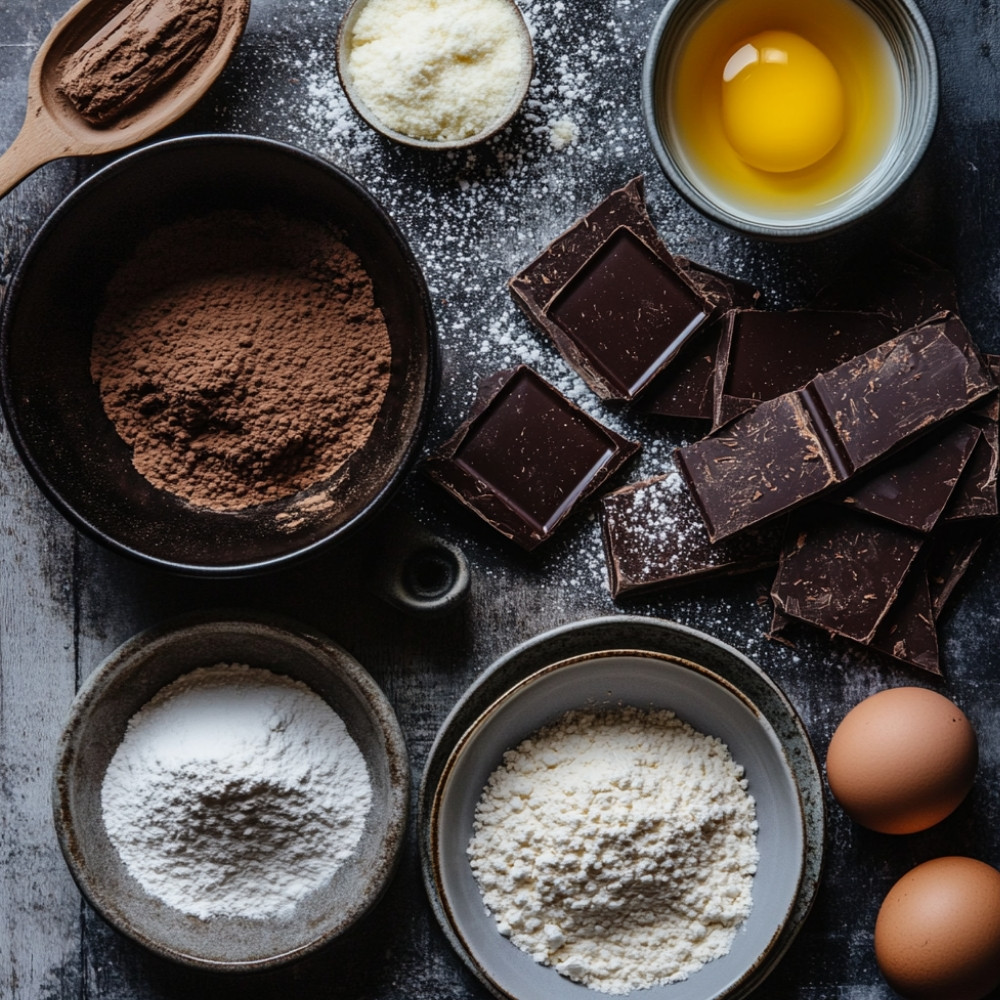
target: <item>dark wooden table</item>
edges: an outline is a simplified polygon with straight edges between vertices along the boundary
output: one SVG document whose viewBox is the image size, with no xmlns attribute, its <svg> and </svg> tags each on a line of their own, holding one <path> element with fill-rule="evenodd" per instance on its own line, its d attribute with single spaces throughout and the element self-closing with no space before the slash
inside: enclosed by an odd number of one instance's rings
<svg viewBox="0 0 1000 1000">
<path fill-rule="evenodd" d="M 414 823 L 398 874 L 377 910 L 349 937 L 285 971 L 235 978 L 198 974 L 156 958 L 109 928 L 81 900 L 58 851 L 50 815 L 50 779 L 57 739 L 76 688 L 110 650 L 142 628 L 188 610 L 233 605 L 284 612 L 323 630 L 355 654 L 383 687 L 399 715 L 410 748 L 414 790 L 438 726 L 462 691 L 499 654 L 554 625 L 626 611 L 681 621 L 747 651 L 785 690 L 804 718 L 821 760 L 836 722 L 862 697 L 885 686 L 932 681 L 819 640 L 790 649 L 767 641 L 766 575 L 618 606 L 609 598 L 596 520 L 584 514 L 533 557 L 516 552 L 413 473 L 385 518 L 410 515 L 464 549 L 473 570 L 471 594 L 463 609 L 443 621 L 407 617 L 356 584 L 367 572 L 364 537 L 294 569 L 251 580 L 200 582 L 156 572 L 107 552 L 66 525 L 29 479 L 4 432 L 0 439 L 0 996 L 4 1000 L 143 1000 L 198 997 L 328 997 L 430 1000 L 488 995 L 451 952 L 432 916 L 421 884 Z M 325 156 L 366 183 L 399 221 L 425 271 L 437 313 L 444 376 L 426 444 L 441 441 L 465 412 L 479 377 L 524 359 L 583 402 L 583 387 L 516 312 L 505 290 L 506 278 L 610 190 L 644 172 L 652 217 L 674 251 L 757 282 L 773 307 L 799 304 L 858 249 L 889 235 L 955 270 L 964 318 L 983 349 L 1000 351 L 1000 96 L 995 59 L 1000 58 L 1000 6 L 993 0 L 925 0 L 922 5 L 938 44 L 943 86 L 939 127 L 926 158 L 900 197 L 877 217 L 846 234 L 806 245 L 776 246 L 731 235 L 701 218 L 677 197 L 656 165 L 643 132 L 638 94 L 643 51 L 661 0 L 531 0 L 523 5 L 535 31 L 537 74 L 529 103 L 512 128 L 489 146 L 454 156 L 417 153 L 382 142 L 353 118 L 335 80 L 333 41 L 344 0 L 255 0 L 248 32 L 214 91 L 170 133 L 247 132 L 288 141 Z M 789 954 L 760 993 L 774 998 L 875 1000 L 892 996 L 875 966 L 870 937 L 879 902 L 895 879 L 915 863 L 943 853 L 965 853 L 1000 864 L 1000 692 L 994 666 L 998 639 L 996 545 L 990 543 L 961 587 L 943 623 L 944 681 L 937 686 L 965 708 L 980 734 L 982 763 L 975 789 L 954 816 L 928 832 L 899 839 L 868 833 L 852 825 L 831 801 L 826 871 L 815 907 Z M 68 7 L 66 0 L 0 0 L 0 146 L 11 143 L 21 123 L 29 64 L 50 26 Z M 0 202 L 0 279 L 5 287 L 37 226 L 69 190 L 103 163 L 64 160 L 43 167 Z M 592 412 L 640 437 L 646 447 L 632 478 L 657 473 L 687 430 L 644 424 L 587 399 Z"/>
</svg>

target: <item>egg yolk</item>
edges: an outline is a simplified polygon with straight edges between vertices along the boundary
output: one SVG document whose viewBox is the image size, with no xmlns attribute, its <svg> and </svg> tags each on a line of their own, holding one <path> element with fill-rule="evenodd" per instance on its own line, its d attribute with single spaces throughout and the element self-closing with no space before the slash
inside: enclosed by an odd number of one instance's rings
<svg viewBox="0 0 1000 1000">
<path fill-rule="evenodd" d="M 843 88 L 836 68 L 822 51 L 806 39 L 790 31 L 766 30 L 744 39 L 732 49 L 724 68 L 722 87 L 722 120 L 727 139 L 738 155 L 751 166 L 770 172 L 788 172 L 802 169 L 819 161 L 831 151 L 844 133 L 845 103 Z"/>
</svg>

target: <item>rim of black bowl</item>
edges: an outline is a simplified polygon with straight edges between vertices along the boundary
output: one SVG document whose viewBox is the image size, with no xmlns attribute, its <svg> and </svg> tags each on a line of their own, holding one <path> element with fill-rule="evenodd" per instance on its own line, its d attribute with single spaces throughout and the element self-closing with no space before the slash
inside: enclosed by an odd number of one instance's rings
<svg viewBox="0 0 1000 1000">
<path fill-rule="evenodd" d="M 841 214 L 832 214 L 803 223 L 782 224 L 761 222 L 741 217 L 713 200 L 695 185 L 677 163 L 662 133 L 657 115 L 656 86 L 660 68 L 663 37 L 678 8 L 694 8 L 700 0 L 667 0 L 651 29 L 642 67 L 641 84 L 642 114 L 649 142 L 661 168 L 675 188 L 688 203 L 706 217 L 736 232 L 778 241 L 805 241 L 841 232 L 869 216 L 892 198 L 911 176 L 927 149 L 935 131 L 939 112 L 940 85 L 936 46 L 927 22 L 914 0 L 856 0 L 859 6 L 882 27 L 889 21 L 912 43 L 907 55 L 910 62 L 919 62 L 920 82 L 923 88 L 921 107 L 926 109 L 921 125 L 902 144 L 891 183 L 879 183 L 871 197 Z M 901 114 L 913 116 L 916 104 L 904 88 Z"/>
<path fill-rule="evenodd" d="M 233 577 L 257 575 L 299 563 L 352 536 L 364 522 L 372 518 L 396 494 L 419 454 L 438 387 L 440 366 L 434 311 L 424 275 L 409 245 L 392 216 L 362 183 L 329 161 L 289 143 L 258 136 L 235 133 L 200 133 L 150 142 L 123 154 L 75 186 L 47 216 L 31 239 L 12 276 L 0 309 L 0 408 L 19 457 L 39 489 L 72 526 L 112 550 L 141 563 L 184 575 L 204 577 Z M 140 161 L 157 156 L 162 150 L 211 145 L 252 146 L 300 160 L 335 177 L 379 217 L 415 284 L 426 327 L 426 373 L 422 383 L 423 396 L 413 426 L 413 431 L 391 474 L 364 506 L 331 532 L 280 554 L 230 563 L 204 563 L 171 559 L 151 554 L 117 539 L 91 521 L 71 504 L 37 461 L 23 433 L 17 412 L 8 360 L 10 349 L 10 330 L 19 294 L 36 254 L 67 214 L 91 193 Z"/>
</svg>

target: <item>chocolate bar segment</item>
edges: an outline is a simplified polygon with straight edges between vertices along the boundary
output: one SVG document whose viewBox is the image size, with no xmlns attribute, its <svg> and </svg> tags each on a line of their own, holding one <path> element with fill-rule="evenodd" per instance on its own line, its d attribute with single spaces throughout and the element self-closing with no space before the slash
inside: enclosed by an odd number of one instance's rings
<svg viewBox="0 0 1000 1000">
<path fill-rule="evenodd" d="M 953 499 L 958 484 L 981 437 L 981 430 L 962 419 L 955 424 L 918 441 L 893 460 L 890 466 L 866 477 L 852 486 L 841 502 L 860 510 L 922 533 L 930 533 Z"/>
<path fill-rule="evenodd" d="M 891 339 L 897 332 L 886 317 L 877 313 L 806 310 L 775 312 L 751 310 L 732 312 L 727 316 L 715 370 L 713 425 L 718 428 L 762 401 L 799 388 L 818 375 Z"/>
<path fill-rule="evenodd" d="M 879 626 L 896 600 L 924 542 L 922 537 L 860 514 L 822 505 L 799 521 L 797 527 L 790 530 L 771 592 L 776 609 L 787 617 L 810 623 L 828 632 L 866 644 L 872 641 Z"/>
<path fill-rule="evenodd" d="M 719 312 L 668 367 L 643 393 L 637 405 L 641 412 L 665 417 L 712 420 L 715 371 L 719 346 L 727 313 L 733 309 L 747 310 L 756 307 L 761 293 L 748 282 L 728 276 L 676 255 L 676 261 L 694 285 L 710 300 L 715 299 Z"/>
<path fill-rule="evenodd" d="M 641 176 L 610 196 L 556 240 L 508 283 L 511 293 L 530 320 L 546 333 L 566 360 L 601 398 L 630 400 L 640 393 L 678 354 L 716 310 L 717 301 L 694 286 L 658 236 L 645 208 Z"/>
<path fill-rule="evenodd" d="M 782 514 L 843 484 L 943 421 L 969 408 L 996 389 L 991 376 L 984 368 L 963 325 L 940 322 L 909 331 L 813 379 L 805 387 L 764 402 L 717 432 L 675 452 L 676 463 L 692 489 L 713 542 Z"/>
<path fill-rule="evenodd" d="M 1000 399 L 996 395 L 970 411 L 966 419 L 981 430 L 981 436 L 953 496 L 952 501 L 944 515 L 946 521 L 955 522 L 996 518 L 1000 512 L 998 500 L 998 467 L 1000 463 Z M 994 355 L 985 355 L 984 360 L 995 381 L 1000 380 L 1000 358 Z"/>
<path fill-rule="evenodd" d="M 940 526 L 928 543 L 926 560 L 933 614 L 935 619 L 939 618 L 952 594 L 968 570 L 971 563 L 991 529 L 979 522 L 967 523 L 957 522 L 952 524 L 945 522 Z"/>
<path fill-rule="evenodd" d="M 869 647 L 906 665 L 937 675 L 941 675 L 938 638 L 927 573 L 919 564 L 912 568 L 898 597 L 877 628 Z"/>
<path fill-rule="evenodd" d="M 626 486 L 605 495 L 601 501 L 601 525 L 611 593 L 615 597 L 642 593 L 721 576 L 730 576 L 776 565 L 783 540 L 783 524 L 768 525 L 760 529 L 751 529 L 716 545 L 710 543 L 698 509 L 681 477 L 674 473 Z"/>
<path fill-rule="evenodd" d="M 529 551 L 547 539 L 583 500 L 597 491 L 640 447 L 605 427 L 525 365 L 509 371 L 499 373 L 483 383 L 474 410 L 452 438 L 425 460 L 425 471 L 469 509 L 506 536 Z"/>
</svg>

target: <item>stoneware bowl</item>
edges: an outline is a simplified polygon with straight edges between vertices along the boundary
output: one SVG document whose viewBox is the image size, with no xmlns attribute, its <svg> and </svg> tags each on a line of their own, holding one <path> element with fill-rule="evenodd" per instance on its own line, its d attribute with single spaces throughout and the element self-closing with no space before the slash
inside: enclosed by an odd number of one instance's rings
<svg viewBox="0 0 1000 1000">
<path fill-rule="evenodd" d="M 755 236 L 784 240 L 810 239 L 844 229 L 871 214 L 891 198 L 912 174 L 929 144 L 937 121 L 939 84 L 935 46 L 925 20 L 914 0 L 857 0 L 859 7 L 871 18 L 888 45 L 900 88 L 900 111 L 894 133 L 885 137 L 883 152 L 867 176 L 840 197 L 797 214 L 751 210 L 736 204 L 697 170 L 674 126 L 667 97 L 676 91 L 672 80 L 677 57 L 697 22 L 708 15 L 718 0 L 668 0 L 653 28 L 647 46 L 642 76 L 643 115 L 652 148 L 664 172 L 682 196 L 700 212 L 728 227 Z"/>
<path fill-rule="evenodd" d="M 314 552 L 350 534 L 390 498 L 415 458 L 432 402 L 436 373 L 433 315 L 424 279 L 408 246 L 391 218 L 361 185 L 331 164 L 291 146 L 253 137 L 206 135 L 163 141 L 124 156 L 82 183 L 50 216 L 32 242 L 7 291 L 0 330 L 0 402 L 16 448 L 32 476 L 54 505 L 77 527 L 117 551 L 170 570 L 201 575 L 238 575 L 264 571 Z M 180 217 L 226 208 L 266 207 L 339 227 L 371 276 L 377 302 L 386 317 L 392 353 L 389 388 L 371 437 L 331 478 L 290 497 L 237 512 L 215 512 L 153 487 L 132 465 L 130 451 L 106 416 L 89 368 L 92 326 L 109 278 L 149 232 Z"/>
<path fill-rule="evenodd" d="M 221 971 L 248 971 L 272 967 L 301 957 L 337 937 L 355 923 L 379 900 L 397 865 L 408 816 L 409 772 L 405 742 L 392 708 L 370 675 L 350 655 L 324 636 L 296 623 L 257 615 L 231 614 L 190 618 L 148 630 L 125 642 L 92 673 L 77 695 L 59 745 L 53 787 L 55 829 L 69 869 L 86 899 L 113 927 L 160 955 L 190 966 Z M 250 664 L 302 681 L 326 700 L 341 717 L 364 756 L 372 782 L 373 801 L 357 851 L 327 883 L 302 900 L 290 917 L 266 921 L 237 918 L 200 919 L 186 914 L 149 895 L 128 872 L 105 831 L 101 806 L 101 787 L 107 766 L 123 737 L 129 719 L 162 688 L 190 670 L 221 662 Z"/>
<path fill-rule="evenodd" d="M 519 110 L 528 92 L 534 71 L 534 57 L 530 33 L 519 8 L 514 0 L 506 0 L 515 17 L 522 43 L 523 61 L 517 86 L 506 106 L 502 108 L 495 119 L 475 134 L 454 140 L 431 140 L 408 135 L 393 128 L 380 119 L 378 115 L 366 102 L 359 92 L 350 69 L 350 53 L 353 42 L 354 25 L 370 0 L 354 0 L 345 11 L 339 26 L 336 45 L 338 75 L 348 101 L 360 118 L 378 133 L 400 144 L 428 150 L 449 150 L 471 146 L 483 142 L 501 131 Z"/>
<path fill-rule="evenodd" d="M 742 997 L 757 987 L 785 951 L 809 909 L 818 879 L 823 833 L 822 790 L 816 765 L 800 722 L 784 698 L 749 661 L 717 640 L 656 619 L 615 618 L 569 625 L 525 644 L 491 667 L 472 688 L 445 723 L 430 755 L 421 793 L 421 832 L 425 883 L 439 921 L 459 955 L 496 996 L 521 1000 L 542 996 L 558 999 L 583 996 L 585 989 L 535 961 L 502 936 L 485 908 L 465 851 L 473 831 L 474 810 L 490 773 L 500 764 L 504 752 L 568 710 L 628 704 L 644 708 L 669 708 L 700 732 L 720 738 L 744 769 L 757 806 L 759 867 L 753 884 L 753 908 L 727 956 L 706 964 L 687 980 L 642 991 L 649 1000 L 700 1000 Z M 727 676 L 668 649 L 710 653 L 698 659 L 723 663 Z M 645 638 L 641 648 L 607 646 L 607 641 Z M 577 650 L 574 655 L 548 663 L 545 654 Z"/>
</svg>

